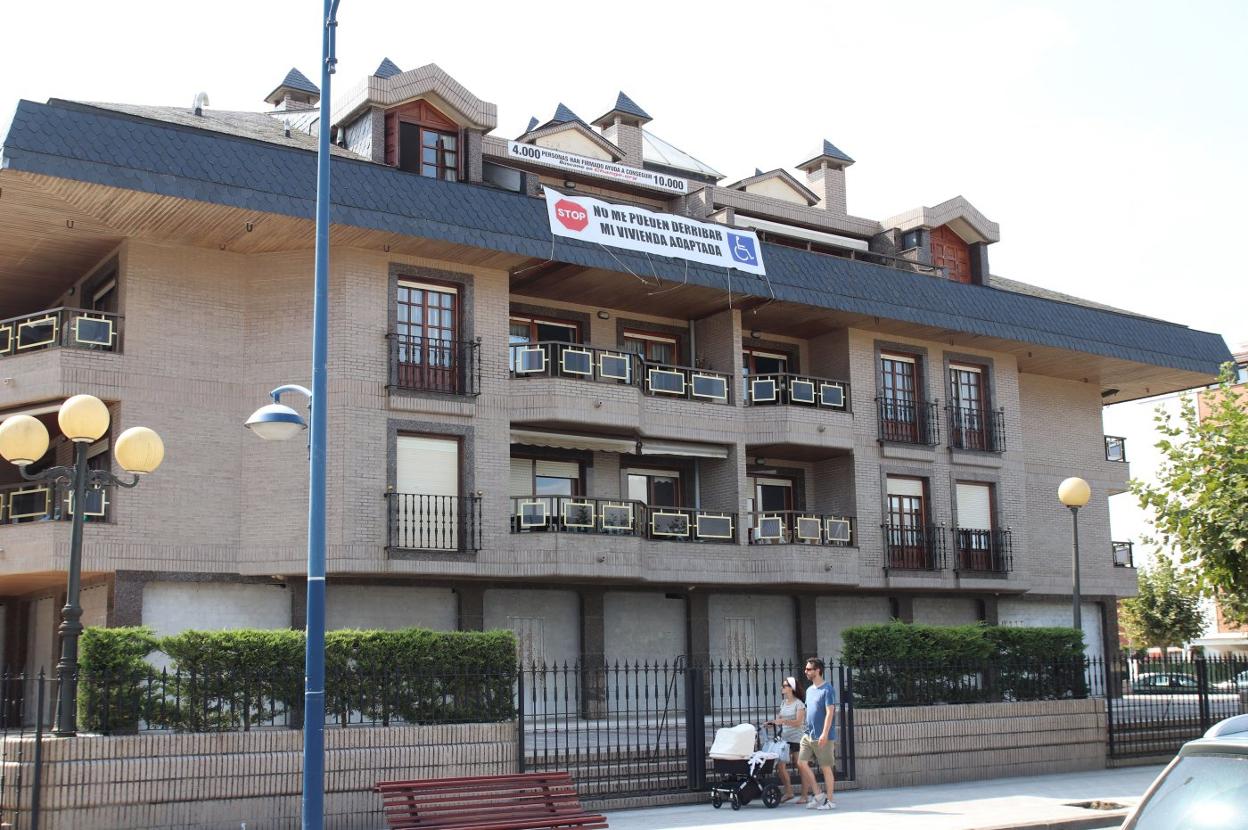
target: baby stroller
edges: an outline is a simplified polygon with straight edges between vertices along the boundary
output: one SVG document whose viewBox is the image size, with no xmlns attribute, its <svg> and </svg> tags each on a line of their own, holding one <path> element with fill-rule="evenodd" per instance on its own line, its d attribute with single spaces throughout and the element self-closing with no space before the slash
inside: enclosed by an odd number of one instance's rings
<svg viewBox="0 0 1248 830">
<path fill-rule="evenodd" d="M 726 799 L 736 811 L 761 795 L 765 807 L 774 808 L 780 803 L 781 791 L 776 782 L 771 780 L 778 756 L 773 752 L 758 751 L 756 747 L 757 735 L 756 728 L 749 724 L 741 724 L 737 726 L 718 729 L 709 753 L 718 779 L 711 788 L 711 805 L 718 810 Z M 772 726 L 776 733 L 773 740 L 779 735 L 778 727 Z"/>
</svg>

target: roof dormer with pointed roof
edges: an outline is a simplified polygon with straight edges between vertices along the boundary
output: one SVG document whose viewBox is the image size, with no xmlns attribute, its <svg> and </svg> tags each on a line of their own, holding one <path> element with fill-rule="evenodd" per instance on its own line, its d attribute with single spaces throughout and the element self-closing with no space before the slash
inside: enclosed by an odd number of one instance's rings
<svg viewBox="0 0 1248 830">
<path fill-rule="evenodd" d="M 726 186 L 727 188 L 801 205 L 813 206 L 821 199 L 817 194 L 806 187 L 791 174 L 781 168 L 765 172 L 756 168 L 754 175 Z"/>
<path fill-rule="evenodd" d="M 535 118 L 530 123 L 530 128 L 516 140 L 592 158 L 614 162 L 620 161 L 626 156 L 620 147 L 594 130 L 564 103 L 560 102 L 551 118 L 539 126 L 534 126 Z"/>
<path fill-rule="evenodd" d="M 621 90 L 617 96 L 616 102 L 612 109 L 592 122 L 594 126 L 605 129 L 614 124 L 617 118 L 639 126 L 653 120 L 648 114 Z"/>
<path fill-rule="evenodd" d="M 387 57 L 384 57 L 379 65 L 373 74 L 376 77 L 386 79 L 402 73 L 401 69 Z"/>
<path fill-rule="evenodd" d="M 829 165 L 843 168 L 854 164 L 854 160 L 825 138 L 810 159 L 797 165 L 797 169 L 809 172 L 825 163 Z"/>
<path fill-rule="evenodd" d="M 297 69 L 292 67 L 278 86 L 264 98 L 265 102 L 273 104 L 276 109 L 308 109 L 314 107 L 319 101 L 320 96 L 319 88 Z"/>
</svg>

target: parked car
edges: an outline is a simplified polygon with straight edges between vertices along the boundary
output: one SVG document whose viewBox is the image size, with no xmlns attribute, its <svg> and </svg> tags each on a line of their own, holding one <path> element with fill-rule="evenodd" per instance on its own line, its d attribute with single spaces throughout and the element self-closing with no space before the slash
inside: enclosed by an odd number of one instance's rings
<svg viewBox="0 0 1248 830">
<path fill-rule="evenodd" d="M 1144 673 L 1137 676 L 1131 684 L 1132 691 L 1136 694 L 1181 694 L 1190 693 L 1194 694 L 1199 692 L 1199 684 L 1197 678 L 1191 674 L 1175 672 L 1161 672 L 1157 673 Z"/>
<path fill-rule="evenodd" d="M 1248 690 L 1248 670 L 1244 670 L 1231 679 L 1213 684 L 1217 690 L 1227 692 L 1241 691 Z"/>
<path fill-rule="evenodd" d="M 1157 778 L 1122 826 L 1122 830 L 1238 830 L 1248 827 L 1248 715 L 1239 715 L 1220 722 L 1208 730 L 1203 738 L 1186 743 L 1175 758 Z"/>
</svg>

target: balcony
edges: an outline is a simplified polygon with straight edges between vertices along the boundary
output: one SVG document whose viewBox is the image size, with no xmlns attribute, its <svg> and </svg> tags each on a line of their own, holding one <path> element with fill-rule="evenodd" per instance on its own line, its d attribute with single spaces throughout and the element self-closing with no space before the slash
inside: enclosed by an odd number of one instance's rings
<svg viewBox="0 0 1248 830">
<path fill-rule="evenodd" d="M 621 499 L 604 499 L 574 496 L 534 496 L 511 497 L 512 507 L 511 533 L 566 533 L 640 537 L 658 541 L 736 544 L 737 513 L 647 505 L 641 502 Z"/>
<path fill-rule="evenodd" d="M 122 320 L 120 315 L 83 309 L 59 307 L 0 321 L 0 359 L 31 352 L 57 348 L 74 348 L 92 351 L 121 352 L 120 331 Z"/>
<path fill-rule="evenodd" d="M 876 398 L 878 419 L 878 437 L 881 442 L 934 446 L 940 443 L 938 412 L 938 406 L 935 402 L 925 401 L 914 401 L 880 397 Z"/>
<path fill-rule="evenodd" d="M 839 547 L 850 547 L 856 545 L 856 534 L 854 528 L 855 518 L 802 511 L 765 511 L 746 514 L 749 545 L 762 545 L 796 544 Z"/>
<path fill-rule="evenodd" d="M 434 339 L 422 336 L 391 333 L 387 335 L 390 357 L 389 389 L 393 389 L 461 396 L 476 396 L 480 394 L 481 370 L 479 340 L 465 341 Z"/>
<path fill-rule="evenodd" d="M 789 405 L 848 412 L 850 405 L 849 382 L 843 381 L 787 373 L 753 375 L 745 379 L 744 402 L 751 406 L 766 406 Z"/>
<path fill-rule="evenodd" d="M 993 530 L 954 528 L 953 533 L 956 547 L 957 561 L 956 570 L 961 573 L 984 574 L 1008 574 L 1012 569 L 1012 533 L 1008 530 Z"/>
<path fill-rule="evenodd" d="M 634 354 L 623 351 L 562 342 L 535 342 L 509 345 L 509 364 L 511 376 L 517 378 L 550 377 L 637 387 L 646 394 L 658 398 L 672 398 L 726 405 L 730 403 L 729 375 L 697 368 L 648 362 Z"/>
<path fill-rule="evenodd" d="M 1106 435 L 1104 438 L 1106 460 L 1111 462 L 1126 463 L 1127 459 L 1125 449 L 1125 437 Z"/>
<path fill-rule="evenodd" d="M 950 406 L 946 408 L 949 432 L 949 445 L 952 449 L 993 453 L 1001 453 L 1005 451 L 1004 410 L 987 411 Z"/>
<path fill-rule="evenodd" d="M 884 538 L 885 556 L 885 570 L 928 571 L 940 571 L 944 569 L 946 552 L 945 547 L 944 528 L 930 525 L 924 526 L 899 526 L 886 524 L 881 526 Z"/>
<path fill-rule="evenodd" d="M 1133 542 L 1129 541 L 1117 541 L 1111 543 L 1112 547 L 1113 563 L 1114 567 L 1129 568 L 1134 568 L 1133 551 Z"/>
<path fill-rule="evenodd" d="M 33 482 L 14 484 L 0 486 L 0 524 L 9 525 L 45 521 L 69 521 L 72 517 L 72 491 L 65 485 Z M 103 487 L 96 489 L 88 489 L 85 496 L 86 509 L 84 513 L 84 522 L 110 521 L 111 488 Z"/>
<path fill-rule="evenodd" d="M 389 530 L 388 549 L 396 550 L 476 552 L 481 548 L 482 532 L 481 498 L 476 496 L 457 496 L 401 493 L 386 493 Z"/>
</svg>

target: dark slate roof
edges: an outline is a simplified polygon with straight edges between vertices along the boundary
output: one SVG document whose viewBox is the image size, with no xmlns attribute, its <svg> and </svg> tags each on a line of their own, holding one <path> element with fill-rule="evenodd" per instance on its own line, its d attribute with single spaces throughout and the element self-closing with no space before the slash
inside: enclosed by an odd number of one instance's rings
<svg viewBox="0 0 1248 830">
<path fill-rule="evenodd" d="M 606 120 L 608 116 L 614 113 L 620 113 L 633 116 L 643 121 L 649 121 L 653 119 L 638 105 L 622 91 L 619 91 L 615 105 L 607 113 L 597 119 L 598 122 Z"/>
<path fill-rule="evenodd" d="M 343 224 L 616 271 L 623 267 L 726 291 L 839 310 L 1213 375 L 1230 354 L 1221 337 L 1174 324 L 984 287 L 962 284 L 866 263 L 764 243 L 768 278 L 552 237 L 543 201 L 520 194 L 421 177 L 369 162 L 334 157 L 332 221 Z M 21 101 L 4 142 L 1 165 L 15 170 L 310 219 L 315 213 L 316 153 L 67 103 L 40 104 Z"/>
<path fill-rule="evenodd" d="M 402 73 L 402 70 L 387 57 L 384 57 L 373 75 L 383 79 L 389 78 Z"/>
<path fill-rule="evenodd" d="M 558 105 L 556 110 L 549 123 L 564 123 L 573 122 L 586 123 L 561 101 Z"/>
<path fill-rule="evenodd" d="M 277 88 L 287 87 L 295 90 L 309 93 L 319 95 L 319 88 L 314 84 L 296 68 L 291 68 L 285 78 Z"/>
<path fill-rule="evenodd" d="M 534 116 L 535 117 L 531 117 L 526 128 L 524 132 L 526 133 L 531 132 L 537 127 L 539 123 L 538 119 Z"/>
<path fill-rule="evenodd" d="M 853 164 L 854 160 L 826 139 L 824 139 L 818 152 L 810 159 L 797 166 L 802 167 L 814 160 L 825 156 Z"/>
</svg>

